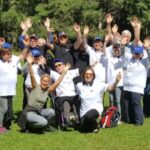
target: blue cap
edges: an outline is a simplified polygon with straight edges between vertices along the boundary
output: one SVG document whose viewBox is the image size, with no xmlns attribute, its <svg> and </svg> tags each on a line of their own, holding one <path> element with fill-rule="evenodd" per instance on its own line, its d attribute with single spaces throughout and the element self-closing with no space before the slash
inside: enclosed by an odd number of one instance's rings
<svg viewBox="0 0 150 150">
<path fill-rule="evenodd" d="M 132 53 L 137 54 L 142 54 L 143 53 L 143 49 L 145 49 L 141 46 L 133 46 L 132 49 Z"/>
<path fill-rule="evenodd" d="M 6 42 L 4 44 L 3 42 L 2 48 L 9 49 L 11 48 L 11 44 Z"/>
<path fill-rule="evenodd" d="M 103 41 L 103 38 L 99 36 L 98 36 L 94 38 L 93 41 L 93 42 L 98 41 Z"/>
<path fill-rule="evenodd" d="M 42 55 L 40 50 L 35 48 L 34 50 L 33 48 L 31 52 L 33 57 L 38 57 Z"/>
<path fill-rule="evenodd" d="M 59 39 L 61 36 L 66 36 L 67 38 L 67 34 L 64 32 L 60 32 L 58 35 Z"/>
<path fill-rule="evenodd" d="M 59 58 L 53 60 L 53 62 L 54 64 L 58 62 L 60 62 L 64 64 L 64 61 L 61 59 L 57 59 Z"/>
</svg>

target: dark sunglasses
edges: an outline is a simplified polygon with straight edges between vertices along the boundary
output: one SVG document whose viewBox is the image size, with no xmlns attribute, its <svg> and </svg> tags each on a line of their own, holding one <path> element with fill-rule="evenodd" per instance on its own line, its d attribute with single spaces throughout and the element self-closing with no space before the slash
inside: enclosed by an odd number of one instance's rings
<svg viewBox="0 0 150 150">
<path fill-rule="evenodd" d="M 54 66 L 56 67 L 56 68 L 61 66 L 63 64 L 58 64 Z"/>
</svg>

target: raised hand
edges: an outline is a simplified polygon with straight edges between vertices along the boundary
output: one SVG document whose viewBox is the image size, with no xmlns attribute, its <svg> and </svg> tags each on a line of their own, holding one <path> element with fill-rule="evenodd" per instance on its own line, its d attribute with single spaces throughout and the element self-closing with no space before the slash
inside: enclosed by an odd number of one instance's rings
<svg viewBox="0 0 150 150">
<path fill-rule="evenodd" d="M 68 71 L 71 67 L 72 66 L 68 63 L 67 63 L 64 68 L 64 71 Z"/>
<path fill-rule="evenodd" d="M 25 22 L 23 20 L 20 24 L 20 26 L 23 31 L 27 29 L 26 26 Z"/>
<path fill-rule="evenodd" d="M 44 20 L 44 25 L 46 28 L 50 28 L 50 19 L 48 18 L 46 18 L 45 22 Z"/>
<path fill-rule="evenodd" d="M 50 27 L 50 18 L 49 20 L 48 16 L 44 22 L 44 25 L 46 28 L 48 32 L 54 32 L 55 30 L 55 29 Z"/>
<path fill-rule="evenodd" d="M 32 27 L 32 23 L 31 18 L 27 18 L 25 21 L 26 28 L 28 28 L 28 29 Z"/>
<path fill-rule="evenodd" d="M 135 16 L 131 18 L 130 22 L 133 28 L 137 27 L 140 28 L 141 28 L 141 23 L 137 17 Z"/>
<path fill-rule="evenodd" d="M 46 60 L 45 57 L 41 56 L 40 56 L 38 60 L 38 64 L 41 65 L 42 65 L 46 64 Z"/>
<path fill-rule="evenodd" d="M 113 35 L 114 33 L 115 35 L 118 31 L 118 25 L 116 23 L 112 28 Z"/>
<path fill-rule="evenodd" d="M 111 24 L 111 23 L 113 20 L 113 18 L 111 14 L 109 13 L 107 14 L 106 15 L 106 20 L 107 24 Z"/>
<path fill-rule="evenodd" d="M 75 32 L 80 32 L 80 25 L 79 25 L 76 23 L 74 23 L 73 28 Z"/>
<path fill-rule="evenodd" d="M 85 26 L 83 31 L 83 35 L 86 36 L 88 35 L 89 31 L 89 27 L 87 26 Z"/>
<path fill-rule="evenodd" d="M 26 59 L 29 64 L 32 64 L 34 61 L 34 56 L 33 58 L 32 54 L 28 54 L 27 58 Z"/>
</svg>

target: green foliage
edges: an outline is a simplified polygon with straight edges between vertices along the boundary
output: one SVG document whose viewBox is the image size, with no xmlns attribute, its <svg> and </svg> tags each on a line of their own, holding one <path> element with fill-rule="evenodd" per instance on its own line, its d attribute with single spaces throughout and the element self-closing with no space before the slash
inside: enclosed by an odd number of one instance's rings
<svg viewBox="0 0 150 150">
<path fill-rule="evenodd" d="M 16 39 L 20 32 L 20 22 L 26 18 L 31 17 L 33 21 L 33 27 L 29 33 L 35 33 L 43 37 L 47 35 L 42 23 L 46 17 L 51 17 L 51 24 L 55 29 L 57 31 L 63 31 L 67 32 L 72 39 L 75 35 L 72 29 L 73 22 L 77 22 L 83 26 L 86 25 L 90 25 L 90 36 L 94 36 L 99 34 L 102 35 L 105 33 L 105 19 L 104 17 L 106 13 L 112 13 L 114 17 L 113 23 L 118 23 L 120 31 L 124 29 L 131 29 L 130 25 L 129 20 L 133 15 L 139 17 L 142 22 L 142 35 L 145 36 L 150 34 L 150 28 L 149 30 L 150 22 L 150 0 L 110 0 L 73 0 L 36 0 L 38 1 L 32 0 L 6 0 L 8 1 L 0 0 L 0 27 L 1 25 L 0 35 L 6 37 L 6 35 L 11 33 L 15 33 Z M 101 31 L 98 30 L 98 22 L 101 21 L 103 25 L 103 27 Z"/>
</svg>

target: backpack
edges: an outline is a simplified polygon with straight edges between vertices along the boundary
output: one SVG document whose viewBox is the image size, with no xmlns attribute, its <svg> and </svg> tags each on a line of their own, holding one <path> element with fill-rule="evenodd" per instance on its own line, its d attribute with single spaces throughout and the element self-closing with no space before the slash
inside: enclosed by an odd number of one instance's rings
<svg viewBox="0 0 150 150">
<path fill-rule="evenodd" d="M 100 124 L 102 128 L 109 128 L 116 127 L 120 118 L 120 113 L 118 111 L 117 107 L 113 106 L 110 106 L 104 113 L 102 116 L 102 118 Z"/>
</svg>

